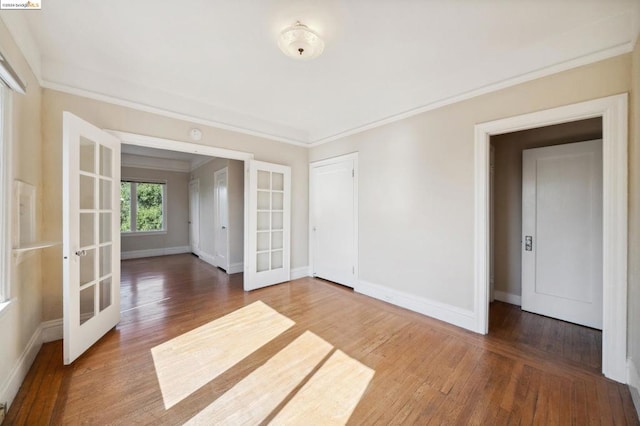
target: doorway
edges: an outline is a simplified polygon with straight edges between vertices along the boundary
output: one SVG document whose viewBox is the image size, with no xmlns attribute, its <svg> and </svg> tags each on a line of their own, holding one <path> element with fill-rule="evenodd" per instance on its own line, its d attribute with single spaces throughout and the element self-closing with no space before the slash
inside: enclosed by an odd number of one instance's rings
<svg viewBox="0 0 640 426">
<path fill-rule="evenodd" d="M 591 118 L 601 117 L 603 122 L 603 282 L 604 293 L 603 300 L 602 372 L 605 376 L 622 383 L 627 381 L 626 351 L 627 341 L 627 169 L 627 117 L 628 98 L 627 93 L 575 104 L 475 125 L 475 204 L 474 211 L 475 223 L 474 274 L 476 331 L 483 334 L 488 333 L 489 321 L 490 219 L 489 195 L 490 191 L 490 144 L 491 136 Z"/>
<path fill-rule="evenodd" d="M 199 256 L 199 247 L 200 225 L 199 227 L 200 219 L 200 209 L 199 186 L 199 180 L 195 179 L 189 182 L 189 241 L 192 253 Z"/>
<path fill-rule="evenodd" d="M 601 226 L 602 192 L 602 118 L 589 119 L 491 136 L 492 163 L 491 230 L 491 265 L 494 302 L 490 306 L 489 335 L 535 351 L 546 352 L 550 357 L 599 371 L 601 367 L 602 323 L 602 230 Z"/>
</svg>

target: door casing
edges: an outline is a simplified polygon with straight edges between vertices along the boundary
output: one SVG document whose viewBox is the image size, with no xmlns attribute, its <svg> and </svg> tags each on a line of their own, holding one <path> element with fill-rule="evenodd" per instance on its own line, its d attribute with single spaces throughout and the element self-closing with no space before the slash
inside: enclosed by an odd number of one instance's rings
<svg viewBox="0 0 640 426">
<path fill-rule="evenodd" d="M 475 331 L 485 335 L 488 331 L 489 296 L 490 290 L 489 268 L 490 262 L 490 196 L 489 192 L 490 182 L 490 136 L 597 117 L 601 117 L 603 121 L 603 305 L 602 373 L 608 378 L 627 384 L 627 239 L 628 157 L 628 95 L 625 93 L 479 124 L 475 125 L 474 152 L 475 175 L 474 234 L 474 303 Z"/>
</svg>

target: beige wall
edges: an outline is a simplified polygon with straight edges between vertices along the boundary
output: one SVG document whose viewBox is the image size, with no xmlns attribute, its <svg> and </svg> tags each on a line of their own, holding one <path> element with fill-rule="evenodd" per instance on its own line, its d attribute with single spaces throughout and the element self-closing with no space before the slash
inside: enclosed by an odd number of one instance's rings
<svg viewBox="0 0 640 426">
<path fill-rule="evenodd" d="M 627 54 L 525 83 L 431 111 L 403 120 L 312 148 L 310 152 L 310 162 L 355 151 L 359 151 L 359 255 L 360 279 L 396 290 L 469 310 L 473 310 L 474 172 L 474 124 L 629 91 L 631 56 Z"/>
<path fill-rule="evenodd" d="M 629 188 L 629 241 L 628 264 L 629 306 L 628 317 L 629 321 L 628 336 L 628 353 L 636 373 L 640 375 L 640 38 L 636 44 L 632 56 L 632 67 L 630 111 Z M 633 393 L 637 409 L 640 414 L 640 378 L 636 375 Z"/>
<path fill-rule="evenodd" d="M 167 182 L 166 192 L 167 196 L 165 202 L 167 207 L 166 228 L 167 232 L 155 235 L 129 235 L 123 234 L 121 238 L 121 252 L 190 246 L 189 244 L 188 215 L 189 211 L 188 188 L 189 174 L 178 172 L 130 167 L 121 167 L 121 179 L 143 180 L 147 179 L 153 182 Z"/>
<path fill-rule="evenodd" d="M 41 125 L 40 114 L 41 90 L 38 83 L 2 21 L 0 21 L 0 51 L 28 86 L 26 95 L 12 93 L 12 136 L 10 141 L 12 153 L 13 178 L 26 182 L 35 186 L 37 190 L 37 216 L 38 235 L 41 235 L 42 203 L 43 194 L 42 179 Z M 13 397 L 6 387 L 12 371 L 17 367 L 20 357 L 42 321 L 41 258 L 41 251 L 36 251 L 12 271 L 11 296 L 14 299 L 7 310 L 0 315 L 0 401 L 4 402 Z M 11 203 L 11 198 L 2 201 L 2 209 Z"/>
<path fill-rule="evenodd" d="M 521 296 L 521 240 L 522 218 L 522 150 L 527 149 L 597 139 L 602 139 L 602 118 L 591 119 L 506 134 L 492 137 L 491 142 L 495 148 L 494 201 L 494 268 L 495 290 Z"/>
<path fill-rule="evenodd" d="M 242 264 L 244 259 L 244 162 L 235 160 L 229 160 L 228 169 L 228 186 L 229 208 L 229 231 L 230 253 L 230 264 Z"/>
<path fill-rule="evenodd" d="M 203 135 L 200 144 L 254 153 L 255 159 L 287 165 L 292 168 L 292 267 L 296 268 L 308 266 L 308 228 L 308 149 L 257 137 L 200 125 L 195 126 L 188 122 L 55 91 L 44 88 L 42 94 L 42 110 L 44 205 L 48 213 L 44 225 L 44 232 L 49 239 L 60 239 L 62 231 L 61 203 L 62 193 L 61 183 L 62 179 L 62 111 L 69 111 L 101 128 L 117 130 L 175 140 L 188 141 L 188 132 L 193 127 L 201 128 Z M 44 267 L 48 272 L 43 278 L 44 303 L 43 310 L 44 321 L 62 317 L 62 283 L 61 250 L 52 250 L 44 256 Z"/>
<path fill-rule="evenodd" d="M 201 257 L 207 260 L 213 258 L 215 253 L 215 224 L 214 181 L 215 172 L 227 167 L 227 185 L 229 216 L 228 230 L 229 242 L 229 259 L 230 265 L 237 265 L 243 263 L 244 251 L 244 162 L 236 160 L 217 159 L 205 164 L 192 172 L 191 179 L 199 179 L 200 203 L 200 243 Z"/>
</svg>

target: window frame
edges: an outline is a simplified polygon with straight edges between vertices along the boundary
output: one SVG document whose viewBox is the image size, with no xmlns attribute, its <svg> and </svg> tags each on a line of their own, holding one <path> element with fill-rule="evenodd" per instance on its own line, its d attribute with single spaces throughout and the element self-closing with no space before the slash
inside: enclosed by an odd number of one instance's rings
<svg viewBox="0 0 640 426">
<path fill-rule="evenodd" d="M 157 235 L 167 234 L 167 213 L 168 209 L 167 188 L 168 185 L 166 180 L 143 179 L 137 178 L 121 178 L 120 182 L 122 183 L 127 182 L 132 184 L 131 191 L 131 198 L 130 221 L 131 227 L 135 227 L 137 224 L 137 184 L 143 183 L 152 184 L 158 184 L 162 185 L 162 229 L 158 230 L 144 231 L 133 230 L 127 231 L 120 231 L 121 237 L 134 236 Z"/>
<path fill-rule="evenodd" d="M 0 200 L 3 200 L 0 210 L 0 313 L 4 311 L 9 304 L 13 296 L 11 283 L 12 271 L 12 231 L 11 227 L 12 219 L 12 202 L 13 198 L 12 193 L 12 127 L 11 123 L 12 95 L 11 90 L 0 82 L 0 154 Z"/>
</svg>

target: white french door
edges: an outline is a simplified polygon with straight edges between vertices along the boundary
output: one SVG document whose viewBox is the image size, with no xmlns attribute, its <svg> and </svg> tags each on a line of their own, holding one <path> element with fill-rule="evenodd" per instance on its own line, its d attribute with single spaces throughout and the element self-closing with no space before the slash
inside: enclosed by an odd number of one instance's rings
<svg viewBox="0 0 640 426">
<path fill-rule="evenodd" d="M 244 286 L 244 290 L 251 290 L 287 281 L 290 279 L 290 227 L 291 205 L 291 172 L 290 167 L 281 165 L 252 160 L 245 162 L 248 178 L 245 195 L 248 206 L 245 224 L 246 240 Z"/>
<path fill-rule="evenodd" d="M 589 141 L 527 150 L 523 151 L 522 294 L 522 309 L 528 311 L 599 329 L 603 325 L 602 208 L 603 175 L 602 170 L 602 140 Z"/>
<path fill-rule="evenodd" d="M 63 256 L 64 364 L 71 363 L 119 322 L 120 312 L 120 140 L 68 112 L 63 112 Z"/>
</svg>

